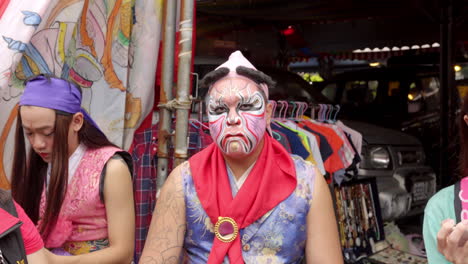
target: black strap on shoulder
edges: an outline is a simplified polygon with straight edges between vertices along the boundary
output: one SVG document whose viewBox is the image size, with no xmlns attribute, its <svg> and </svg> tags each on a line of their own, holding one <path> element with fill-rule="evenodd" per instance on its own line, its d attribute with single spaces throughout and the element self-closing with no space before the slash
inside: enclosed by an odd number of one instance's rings
<svg viewBox="0 0 468 264">
<path fill-rule="evenodd" d="M 454 186 L 454 206 L 456 218 L 456 223 L 462 222 L 461 221 L 462 203 L 462 202 L 460 199 L 459 195 L 461 188 L 461 181 L 458 181 Z"/>
<path fill-rule="evenodd" d="M 18 216 L 16 209 L 12 200 L 10 192 L 2 189 L 0 189 L 0 207 L 15 217 L 19 217 Z"/>
<path fill-rule="evenodd" d="M 9 262 L 14 263 L 23 263 L 28 264 L 22 235 L 19 226 L 15 230 L 1 239 L 0 240 L 0 247 L 3 253 L 3 257 Z M 17 212 L 9 191 L 4 190 L 0 188 L 0 207 L 6 211 L 14 217 L 19 217 Z"/>
<path fill-rule="evenodd" d="M 131 156 L 128 152 L 124 151 L 118 151 L 111 157 L 114 158 L 119 158 L 123 160 L 127 166 L 129 170 L 130 174 L 133 180 L 133 160 Z M 104 184 L 107 168 L 107 163 L 106 163 L 102 171 L 100 176 L 99 193 L 100 198 L 102 203 L 104 203 Z"/>
</svg>

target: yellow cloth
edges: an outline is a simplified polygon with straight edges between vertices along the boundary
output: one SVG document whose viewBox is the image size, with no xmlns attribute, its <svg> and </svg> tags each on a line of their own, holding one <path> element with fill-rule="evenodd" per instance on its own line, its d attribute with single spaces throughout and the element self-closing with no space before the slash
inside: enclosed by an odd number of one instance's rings
<svg viewBox="0 0 468 264">
<path fill-rule="evenodd" d="M 73 255 L 78 255 L 85 254 L 100 250 L 109 247 L 109 243 L 108 239 L 99 239 L 101 240 L 87 241 L 67 242 L 63 245 L 63 249 Z"/>
</svg>

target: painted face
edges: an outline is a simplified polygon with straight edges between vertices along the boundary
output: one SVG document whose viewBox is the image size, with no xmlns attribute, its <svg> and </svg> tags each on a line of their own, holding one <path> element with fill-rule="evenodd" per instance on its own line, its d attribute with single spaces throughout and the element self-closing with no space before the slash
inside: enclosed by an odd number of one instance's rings
<svg viewBox="0 0 468 264">
<path fill-rule="evenodd" d="M 42 159 L 46 162 L 50 162 L 52 157 L 52 152 L 54 139 L 55 121 L 55 111 L 47 108 L 32 106 L 22 106 L 20 109 L 22 124 L 24 131 L 25 135 L 27 138 L 34 151 L 41 156 Z"/>
<path fill-rule="evenodd" d="M 208 100 L 208 114 L 210 125 L 210 131 L 214 140 L 223 152 L 227 155 L 240 157 L 250 154 L 256 147 L 264 135 L 267 123 L 266 114 L 266 103 L 256 83 L 246 78 L 240 77 L 234 78 L 225 78 L 215 83 L 211 89 Z"/>
</svg>

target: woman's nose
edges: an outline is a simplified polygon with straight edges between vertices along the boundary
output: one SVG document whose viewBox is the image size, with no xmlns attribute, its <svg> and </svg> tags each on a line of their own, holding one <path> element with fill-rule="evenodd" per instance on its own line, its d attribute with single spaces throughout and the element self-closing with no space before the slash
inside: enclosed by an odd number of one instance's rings
<svg viewBox="0 0 468 264">
<path fill-rule="evenodd" d="M 44 140 L 41 136 L 35 135 L 33 139 L 32 145 L 34 149 L 39 150 L 43 149 L 45 146 L 45 142 Z"/>
</svg>

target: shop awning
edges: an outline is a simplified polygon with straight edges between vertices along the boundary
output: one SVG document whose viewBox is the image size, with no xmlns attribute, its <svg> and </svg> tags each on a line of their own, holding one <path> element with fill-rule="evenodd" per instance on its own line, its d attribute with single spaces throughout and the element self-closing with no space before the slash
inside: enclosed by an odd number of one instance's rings
<svg viewBox="0 0 468 264">
<path fill-rule="evenodd" d="M 414 55 L 421 55 L 419 54 L 438 52 L 440 47 L 440 43 L 434 42 L 436 43 L 417 45 L 417 44 L 410 46 L 402 46 L 386 47 L 378 48 L 380 47 L 371 48 L 367 47 L 362 49 L 358 49 L 350 51 L 345 51 L 333 53 L 321 53 L 316 55 L 317 57 L 326 58 L 331 58 L 335 60 L 353 60 L 376 61 L 385 60 L 391 57 L 396 56 L 401 56 L 405 54 L 410 53 Z M 291 56 L 289 59 L 290 63 L 301 62 L 306 62 L 310 60 L 312 56 L 302 56 L 298 54 L 298 56 Z"/>
</svg>

